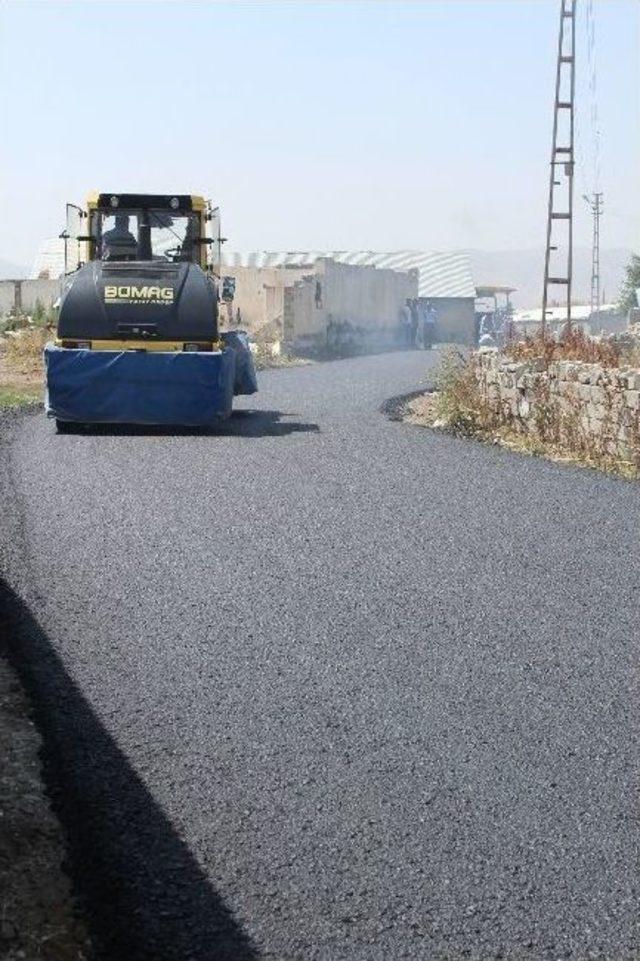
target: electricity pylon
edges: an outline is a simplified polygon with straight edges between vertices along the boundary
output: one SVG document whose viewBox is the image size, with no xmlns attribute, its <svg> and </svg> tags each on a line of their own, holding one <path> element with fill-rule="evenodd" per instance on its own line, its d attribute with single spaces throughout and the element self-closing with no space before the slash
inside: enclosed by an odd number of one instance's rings
<svg viewBox="0 0 640 961">
<path fill-rule="evenodd" d="M 549 190 L 542 314 L 542 331 L 546 330 L 548 308 L 549 288 L 554 285 L 566 286 L 567 326 L 571 325 L 572 268 L 573 260 L 573 192 L 574 168 L 574 112 L 575 90 L 576 0 L 561 0 L 560 22 L 558 48 Z M 551 253 L 558 250 L 560 246 L 561 225 L 566 225 L 566 231 L 563 238 L 566 249 L 565 267 L 551 273 Z M 564 188 L 558 192 L 555 188 Z"/>
<path fill-rule="evenodd" d="M 592 253 L 590 311 L 592 316 L 598 313 L 601 305 L 600 288 L 600 218 L 602 214 L 603 204 L 603 196 L 602 192 L 594 192 L 592 197 L 584 195 L 585 200 L 591 209 L 593 218 L 593 230 Z"/>
</svg>

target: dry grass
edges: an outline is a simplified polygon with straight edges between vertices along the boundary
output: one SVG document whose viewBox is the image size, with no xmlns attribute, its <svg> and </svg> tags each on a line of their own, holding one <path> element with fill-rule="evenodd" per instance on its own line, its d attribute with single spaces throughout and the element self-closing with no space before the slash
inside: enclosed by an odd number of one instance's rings
<svg viewBox="0 0 640 961">
<path fill-rule="evenodd" d="M 546 368 L 554 361 L 569 360 L 598 364 L 606 368 L 618 367 L 625 363 L 630 364 L 633 360 L 621 346 L 606 340 L 598 341 L 587 337 L 579 327 L 564 333 L 559 341 L 555 341 L 551 336 L 538 333 L 534 336 L 505 345 L 503 352 L 507 358 L 518 361 L 541 360 Z"/>
<path fill-rule="evenodd" d="M 490 427 L 490 419 L 479 388 L 474 365 L 459 351 L 453 347 L 443 352 L 436 378 L 436 392 L 431 396 L 430 411 L 435 423 L 441 423 L 453 432 L 465 435 L 475 435 Z"/>
<path fill-rule="evenodd" d="M 15 408 L 41 402 L 43 391 L 42 345 L 50 336 L 41 330 L 29 330 L 17 337 L 0 338 L 0 409 Z"/>
<path fill-rule="evenodd" d="M 7 369 L 17 374 L 42 373 L 42 353 L 44 345 L 51 339 L 51 334 L 46 328 L 34 327 L 20 332 L 4 339 L 4 355 Z"/>
</svg>

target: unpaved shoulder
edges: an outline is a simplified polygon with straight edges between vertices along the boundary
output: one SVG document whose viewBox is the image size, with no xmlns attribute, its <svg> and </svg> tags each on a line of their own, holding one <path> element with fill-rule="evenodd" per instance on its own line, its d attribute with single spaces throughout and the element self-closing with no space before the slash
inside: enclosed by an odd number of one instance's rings
<svg viewBox="0 0 640 961">
<path fill-rule="evenodd" d="M 9 560 L 17 560 L 20 547 L 20 520 L 10 477 L 9 448 L 13 434 L 20 429 L 21 414 L 0 415 L 0 492 L 3 508 L 0 524 L 0 893 L 0 957 L 6 961 L 80 961 L 91 957 L 90 945 L 83 921 L 78 914 L 72 895 L 70 882 L 64 871 L 65 843 L 62 829 L 51 809 L 43 780 L 40 758 L 41 738 L 31 718 L 31 707 L 17 675 L 9 661 L 13 628 L 10 613 L 12 592 L 7 582 Z"/>
</svg>

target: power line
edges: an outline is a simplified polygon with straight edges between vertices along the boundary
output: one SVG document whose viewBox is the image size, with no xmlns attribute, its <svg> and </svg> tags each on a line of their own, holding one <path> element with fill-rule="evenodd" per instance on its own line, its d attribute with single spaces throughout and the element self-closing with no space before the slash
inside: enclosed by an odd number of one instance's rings
<svg viewBox="0 0 640 961">
<path fill-rule="evenodd" d="M 576 167 L 579 176 L 582 192 L 590 195 L 601 190 L 601 155 L 602 133 L 599 109 L 598 84 L 598 67 L 596 24 L 596 6 L 593 0 L 586 0 L 581 9 L 585 12 L 578 18 L 583 24 L 584 36 L 579 48 L 584 51 L 585 68 L 577 74 L 577 93 L 575 107 L 576 129 Z"/>
<path fill-rule="evenodd" d="M 586 8 L 586 17 L 585 21 L 588 77 L 590 131 L 591 145 L 591 178 L 594 192 L 599 191 L 601 176 L 600 158 L 601 136 L 598 102 L 597 49 L 596 40 L 596 25 L 594 0 L 588 0 Z"/>
</svg>

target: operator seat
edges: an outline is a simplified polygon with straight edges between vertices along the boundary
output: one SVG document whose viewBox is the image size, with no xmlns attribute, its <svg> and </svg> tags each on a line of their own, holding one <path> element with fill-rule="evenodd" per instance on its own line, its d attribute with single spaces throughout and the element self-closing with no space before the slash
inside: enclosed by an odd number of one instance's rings
<svg viewBox="0 0 640 961">
<path fill-rule="evenodd" d="M 137 244 L 134 238 L 130 235 L 130 239 L 125 238 L 103 241 L 102 250 L 102 261 L 134 261 L 137 257 Z"/>
</svg>

